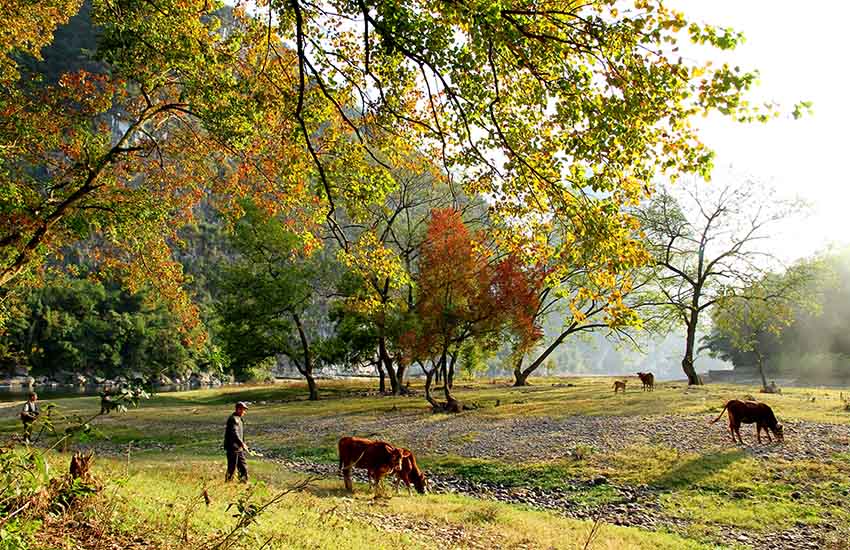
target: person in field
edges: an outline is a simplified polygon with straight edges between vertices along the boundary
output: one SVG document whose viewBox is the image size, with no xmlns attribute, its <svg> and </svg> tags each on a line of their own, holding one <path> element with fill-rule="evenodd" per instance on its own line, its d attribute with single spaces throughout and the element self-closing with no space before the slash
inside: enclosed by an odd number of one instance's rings
<svg viewBox="0 0 850 550">
<path fill-rule="evenodd" d="M 224 446 L 227 458 L 227 470 L 225 479 L 226 483 L 232 480 L 235 472 L 238 471 L 239 481 L 244 483 L 248 481 L 248 475 L 246 457 L 248 449 L 244 441 L 243 421 L 243 417 L 248 407 L 246 403 L 241 401 L 236 403 L 235 410 L 228 419 L 226 425 L 224 441 Z"/>
<path fill-rule="evenodd" d="M 41 413 L 39 404 L 38 403 L 38 396 L 35 392 L 31 392 L 28 397 L 28 399 L 21 410 L 20 417 L 23 424 L 23 434 L 25 442 L 29 443 L 32 432 L 32 425 L 37 419 Z"/>
</svg>

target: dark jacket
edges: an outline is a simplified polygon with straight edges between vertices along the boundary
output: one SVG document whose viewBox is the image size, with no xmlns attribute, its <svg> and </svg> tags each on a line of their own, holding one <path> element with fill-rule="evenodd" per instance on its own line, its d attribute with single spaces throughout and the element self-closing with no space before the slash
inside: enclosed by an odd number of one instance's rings
<svg viewBox="0 0 850 550">
<path fill-rule="evenodd" d="M 225 432 L 224 445 L 225 449 L 233 451 L 239 450 L 244 446 L 243 431 L 243 422 L 241 417 L 234 413 L 230 415 L 227 421 Z"/>
</svg>

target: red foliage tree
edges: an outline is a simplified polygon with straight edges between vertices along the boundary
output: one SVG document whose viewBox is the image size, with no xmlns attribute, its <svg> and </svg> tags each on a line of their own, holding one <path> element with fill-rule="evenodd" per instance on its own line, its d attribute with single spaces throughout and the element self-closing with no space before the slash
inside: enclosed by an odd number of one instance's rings
<svg viewBox="0 0 850 550">
<path fill-rule="evenodd" d="M 457 412 L 463 407 L 451 394 L 453 376 L 460 346 L 471 340 L 495 340 L 510 333 L 528 344 L 539 338 L 541 331 L 533 322 L 533 314 L 537 307 L 538 290 L 543 278 L 541 272 L 523 265 L 515 255 L 499 256 L 497 252 L 486 245 L 483 235 L 473 235 L 456 209 L 433 209 L 426 237 L 420 249 L 419 273 L 417 279 L 418 297 L 414 311 L 414 328 L 404 335 L 401 342 L 408 360 L 419 362 L 426 374 L 426 398 L 435 409 Z M 431 394 L 431 385 L 437 373 L 445 374 L 444 387 L 446 403 L 438 403 Z"/>
</svg>

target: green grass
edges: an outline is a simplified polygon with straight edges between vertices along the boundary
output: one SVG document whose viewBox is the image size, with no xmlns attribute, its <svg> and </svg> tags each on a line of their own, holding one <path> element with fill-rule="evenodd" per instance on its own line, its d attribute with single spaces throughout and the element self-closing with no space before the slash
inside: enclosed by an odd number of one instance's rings
<svg viewBox="0 0 850 550">
<path fill-rule="evenodd" d="M 306 490 L 289 495 L 259 518 L 242 540 L 242 548 L 255 548 L 268 541 L 267 549 L 320 549 L 425 548 L 444 547 L 448 535 L 452 546 L 577 549 L 583 546 L 591 527 L 589 522 L 566 519 L 546 512 L 454 495 L 399 497 L 376 500 L 361 486 L 352 498 L 344 493 L 336 480 L 323 480 L 315 483 Z M 148 457 L 127 463 L 114 459 L 100 460 L 96 475 L 114 480 L 90 506 L 93 513 L 89 520 L 107 522 L 118 532 L 144 535 L 146 543 L 165 549 L 197 547 L 217 534 L 226 532 L 233 524 L 231 504 L 251 494 L 249 502 L 262 503 L 298 478 L 266 464 L 254 464 L 254 477 L 262 480 L 249 488 L 220 482 L 220 462 L 203 460 L 179 461 L 164 469 L 162 460 Z M 634 548 L 683 549 L 700 549 L 709 547 L 666 533 L 653 533 L 612 526 L 604 526 L 593 548 L 606 549 Z M 200 497 L 205 488 L 211 499 L 210 507 L 205 506 Z"/>
<path fill-rule="evenodd" d="M 303 385 L 246 386 L 158 395 L 135 410 L 96 419 L 96 446 L 116 458 L 99 457 L 99 476 L 112 480 L 102 494 L 98 517 L 105 517 L 116 530 L 155 536 L 162 548 L 180 548 L 181 524 L 192 506 L 188 525 L 191 540 L 198 541 L 231 524 L 233 510 L 226 507 L 240 498 L 242 488 L 220 484 L 223 466 L 220 448 L 224 421 L 237 399 L 253 402 L 245 422 L 250 442 L 278 458 L 304 458 L 321 463 L 336 463 L 336 426 L 370 426 L 373 421 L 390 419 L 390 425 L 414 421 L 439 429 L 458 421 L 456 416 L 431 414 L 421 396 L 405 397 L 362 396 L 375 382 L 321 382 L 322 401 L 308 402 Z M 500 484 L 515 491 L 530 487 L 569 490 L 568 498 L 577 505 L 592 506 L 619 501 L 620 495 L 609 483 L 595 486 L 586 482 L 603 473 L 614 485 L 647 486 L 661 504 L 661 513 L 685 520 L 690 524 L 680 535 L 606 526 L 592 548 L 711 548 L 723 531 L 733 527 L 763 533 L 821 523 L 846 524 L 850 519 L 846 506 L 850 493 L 850 452 L 803 461 L 761 461 L 734 447 L 696 454 L 648 444 L 609 452 L 587 448 L 578 458 L 544 461 L 529 459 L 519 462 L 430 453 L 415 442 L 399 441 L 415 449 L 426 471 Z M 252 537 L 277 537 L 269 548 L 423 548 L 443 545 L 435 525 L 466 532 L 454 545 L 474 547 L 581 548 L 591 524 L 507 504 L 450 495 L 403 496 L 373 501 L 362 487 L 353 500 L 342 493 L 338 478 L 318 481 L 310 490 L 289 496 L 251 530 Z M 653 394 L 633 390 L 614 396 L 609 378 L 538 380 L 529 388 L 512 388 L 503 382 L 458 383 L 457 396 L 480 407 L 464 414 L 485 422 L 521 417 L 696 415 L 717 414 L 725 401 L 749 393 L 770 404 L 782 419 L 847 424 L 850 414 L 843 411 L 838 390 L 790 389 L 781 395 L 757 395 L 756 388 L 720 385 L 688 390 L 684 383 L 662 383 Z M 250 459 L 251 475 L 265 483 L 254 490 L 260 501 L 297 478 L 269 460 Z M 68 414 L 90 415 L 99 408 L 98 398 L 69 398 L 55 401 Z M 0 406 L 0 434 L 18 431 L 17 406 Z M 463 444 L 487 437 L 486 429 L 471 433 L 452 433 L 453 443 Z M 197 505 L 205 483 L 214 500 L 209 508 Z M 324 432 L 298 428 L 313 423 L 325 426 Z"/>
</svg>

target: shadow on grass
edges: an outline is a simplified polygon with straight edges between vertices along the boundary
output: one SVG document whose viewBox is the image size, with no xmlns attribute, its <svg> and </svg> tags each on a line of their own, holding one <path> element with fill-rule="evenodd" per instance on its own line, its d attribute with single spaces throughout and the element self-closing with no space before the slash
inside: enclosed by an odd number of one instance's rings
<svg viewBox="0 0 850 550">
<path fill-rule="evenodd" d="M 653 486 L 672 489 L 688 487 L 697 484 L 712 475 L 723 470 L 735 462 L 749 456 L 742 450 L 736 449 L 706 454 L 689 460 L 680 464 L 652 482 Z"/>
</svg>

